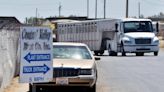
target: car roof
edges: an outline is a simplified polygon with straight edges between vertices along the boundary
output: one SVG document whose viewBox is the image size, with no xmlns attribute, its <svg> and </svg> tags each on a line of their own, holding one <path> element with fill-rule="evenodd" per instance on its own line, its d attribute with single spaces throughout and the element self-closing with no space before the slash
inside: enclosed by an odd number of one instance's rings
<svg viewBox="0 0 164 92">
<path fill-rule="evenodd" d="M 68 46 L 66 45 L 73 46 L 87 46 L 85 44 L 81 43 L 69 42 L 53 42 L 53 45 L 63 45 Z"/>
</svg>

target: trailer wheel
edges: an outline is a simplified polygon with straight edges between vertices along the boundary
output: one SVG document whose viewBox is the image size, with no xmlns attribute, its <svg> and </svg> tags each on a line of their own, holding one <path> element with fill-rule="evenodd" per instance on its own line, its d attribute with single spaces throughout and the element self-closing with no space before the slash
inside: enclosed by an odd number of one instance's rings
<svg viewBox="0 0 164 92">
<path fill-rule="evenodd" d="M 99 53 L 98 52 L 98 51 L 94 51 L 94 53 L 97 57 Z"/>
<path fill-rule="evenodd" d="M 101 52 L 100 50 L 100 52 L 101 57 L 104 53 L 103 49 Z"/>
<path fill-rule="evenodd" d="M 109 44 L 108 50 L 109 56 L 117 56 L 117 52 L 112 51 L 110 46 Z"/>
<path fill-rule="evenodd" d="M 154 52 L 154 56 L 158 56 L 158 52 Z"/>
</svg>

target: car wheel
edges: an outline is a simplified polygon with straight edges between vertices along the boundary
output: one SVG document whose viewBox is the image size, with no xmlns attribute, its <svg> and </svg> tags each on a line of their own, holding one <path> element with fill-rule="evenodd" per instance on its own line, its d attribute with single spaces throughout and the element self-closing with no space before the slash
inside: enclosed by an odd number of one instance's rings
<svg viewBox="0 0 164 92">
<path fill-rule="evenodd" d="M 154 56 L 158 56 L 158 52 L 154 52 Z"/>
<path fill-rule="evenodd" d="M 95 84 L 91 87 L 90 88 L 90 92 L 96 92 L 96 84 Z"/>
<path fill-rule="evenodd" d="M 32 84 L 29 83 L 29 92 L 32 92 Z"/>
</svg>

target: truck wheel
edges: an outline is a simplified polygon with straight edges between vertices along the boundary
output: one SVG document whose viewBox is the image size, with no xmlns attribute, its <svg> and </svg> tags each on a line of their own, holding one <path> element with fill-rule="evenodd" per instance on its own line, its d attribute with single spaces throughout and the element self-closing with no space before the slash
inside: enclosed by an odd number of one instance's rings
<svg viewBox="0 0 164 92">
<path fill-rule="evenodd" d="M 126 52 L 124 51 L 123 44 L 121 46 L 121 50 L 122 56 L 126 56 Z"/>
<path fill-rule="evenodd" d="M 158 52 L 154 52 L 154 56 L 158 56 Z"/>
<path fill-rule="evenodd" d="M 144 56 L 144 53 L 142 52 L 138 52 L 137 51 L 136 56 Z"/>
</svg>

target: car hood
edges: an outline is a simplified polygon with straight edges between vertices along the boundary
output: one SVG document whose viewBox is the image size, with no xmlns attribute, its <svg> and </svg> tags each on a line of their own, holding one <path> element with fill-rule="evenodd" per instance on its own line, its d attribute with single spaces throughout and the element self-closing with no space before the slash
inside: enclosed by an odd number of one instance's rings
<svg viewBox="0 0 164 92">
<path fill-rule="evenodd" d="M 151 38 L 155 37 L 155 34 L 154 33 L 146 32 L 137 32 L 139 33 L 135 32 L 130 32 L 132 33 L 125 33 L 125 36 L 133 38 Z"/>
<path fill-rule="evenodd" d="M 65 68 L 63 67 L 68 68 L 92 68 L 94 64 L 94 60 L 82 60 L 68 59 L 53 59 L 53 65 L 54 69 L 56 67 L 62 67 Z"/>
</svg>

